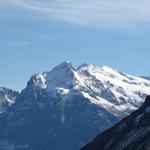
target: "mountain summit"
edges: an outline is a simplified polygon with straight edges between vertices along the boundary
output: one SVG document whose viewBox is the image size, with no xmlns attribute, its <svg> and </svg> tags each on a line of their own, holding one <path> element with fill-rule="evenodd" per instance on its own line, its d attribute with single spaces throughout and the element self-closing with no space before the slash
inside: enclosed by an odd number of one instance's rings
<svg viewBox="0 0 150 150">
<path fill-rule="evenodd" d="M 1 129 L 0 138 L 0 150 L 8 150 L 10 147 L 14 150 L 49 150 L 50 147 L 53 150 L 78 150 L 94 138 L 98 134 L 116 123 L 121 119 L 140 107 L 143 102 L 143 98 L 150 93 L 150 81 L 146 79 L 125 74 L 109 67 L 99 67 L 88 64 L 84 64 L 77 68 L 74 67 L 70 62 L 66 61 L 57 66 L 51 71 L 36 74 L 31 77 L 27 84 L 27 86 L 17 97 L 16 102 L 0 115 L 0 125 Z"/>
<path fill-rule="evenodd" d="M 114 109 L 122 111 L 126 114 L 128 114 L 139 107 L 143 101 L 144 97 L 149 94 L 150 90 L 150 81 L 142 78 L 129 75 L 125 74 L 121 72 L 106 66 L 100 67 L 95 66 L 86 63 L 77 68 L 76 70 L 73 66 L 69 61 L 66 61 L 55 67 L 52 71 L 48 72 L 40 73 L 33 75 L 28 83 L 28 87 L 24 90 L 27 90 L 31 85 L 32 91 L 34 87 L 34 89 L 39 91 L 44 91 L 48 93 L 53 93 L 59 91 L 67 91 L 68 94 L 78 94 L 89 99 L 94 103 L 101 105 L 106 104 L 102 107 L 106 107 L 110 109 Z"/>
</svg>

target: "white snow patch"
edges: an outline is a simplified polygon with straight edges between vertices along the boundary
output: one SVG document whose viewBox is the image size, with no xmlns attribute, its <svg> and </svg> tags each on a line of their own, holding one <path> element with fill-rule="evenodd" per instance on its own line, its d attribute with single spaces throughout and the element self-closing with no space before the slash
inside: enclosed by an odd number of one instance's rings
<svg viewBox="0 0 150 150">
<path fill-rule="evenodd" d="M 47 87 L 46 84 L 45 74 L 36 74 L 35 77 L 36 77 L 36 81 L 35 85 L 42 89 L 45 89 Z"/>
<path fill-rule="evenodd" d="M 5 100 L 9 103 L 10 107 L 14 102 L 15 104 L 15 102 L 14 98 L 10 99 L 9 99 L 7 94 L 5 94 Z"/>
</svg>

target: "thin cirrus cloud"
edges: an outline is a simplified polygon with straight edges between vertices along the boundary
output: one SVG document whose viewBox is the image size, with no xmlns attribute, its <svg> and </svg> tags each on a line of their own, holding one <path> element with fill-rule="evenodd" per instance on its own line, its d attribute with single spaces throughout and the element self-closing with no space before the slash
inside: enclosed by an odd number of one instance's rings
<svg viewBox="0 0 150 150">
<path fill-rule="evenodd" d="M 13 4 L 19 8 L 23 8 L 31 11 L 35 13 L 37 12 L 44 13 L 47 18 L 48 19 L 66 22 L 75 24 L 80 25 L 97 27 L 104 28 L 131 28 L 137 26 L 141 24 L 149 24 L 150 18 L 150 11 L 149 7 L 150 5 L 150 1 L 148 0 L 128 0 L 124 1 L 118 0 L 13 0 L 9 3 Z"/>
</svg>

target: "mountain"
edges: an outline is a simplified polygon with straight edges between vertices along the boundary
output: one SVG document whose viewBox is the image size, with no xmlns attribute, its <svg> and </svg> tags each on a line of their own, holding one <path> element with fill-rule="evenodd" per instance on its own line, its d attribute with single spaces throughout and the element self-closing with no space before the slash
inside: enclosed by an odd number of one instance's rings
<svg viewBox="0 0 150 150">
<path fill-rule="evenodd" d="M 139 77 L 128 75 L 106 66 L 102 67 L 98 67 L 88 64 L 84 64 L 76 69 L 70 62 L 66 61 L 59 65 L 49 72 L 39 73 L 32 76 L 28 82 L 26 87 L 17 97 L 16 102 L 4 112 L 0 116 L 0 126 L 1 130 L 0 135 L 0 150 L 36 150 L 78 150 L 93 139 L 98 134 L 113 125 L 132 112 L 140 107 L 143 103 L 143 98 L 150 93 L 150 81 Z"/>
<path fill-rule="evenodd" d="M 141 108 L 136 111 L 133 112 L 133 113 L 111 128 L 105 131 L 94 139 L 95 140 L 80 150 L 150 150 L 150 96 L 148 96 L 145 101 L 145 102 Z"/>
<path fill-rule="evenodd" d="M 20 94 L 16 91 L 14 91 L 10 89 L 2 87 L 0 87 L 0 113 L 4 112 L 8 107 L 15 103 L 16 97 Z"/>
</svg>

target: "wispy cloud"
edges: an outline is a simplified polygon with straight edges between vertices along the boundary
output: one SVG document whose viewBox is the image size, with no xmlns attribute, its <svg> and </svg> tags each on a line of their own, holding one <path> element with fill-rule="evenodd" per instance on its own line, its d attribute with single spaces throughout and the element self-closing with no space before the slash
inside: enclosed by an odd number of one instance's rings
<svg viewBox="0 0 150 150">
<path fill-rule="evenodd" d="M 137 26 L 141 24 L 148 23 L 150 20 L 150 11 L 149 7 L 150 5 L 150 1 L 148 0 L 128 0 L 124 1 L 118 0 L 11 0 L 11 2 L 10 3 L 15 5 L 20 8 L 28 9 L 28 10 L 36 12 L 37 11 L 46 15 L 48 19 L 52 19 L 80 25 L 84 25 L 97 27 L 106 28 L 126 28 L 133 27 Z M 4 0 L 1 0 L 1 4 L 3 2 L 4 4 Z M 5 0 L 5 4 L 7 2 L 9 1 Z"/>
</svg>

